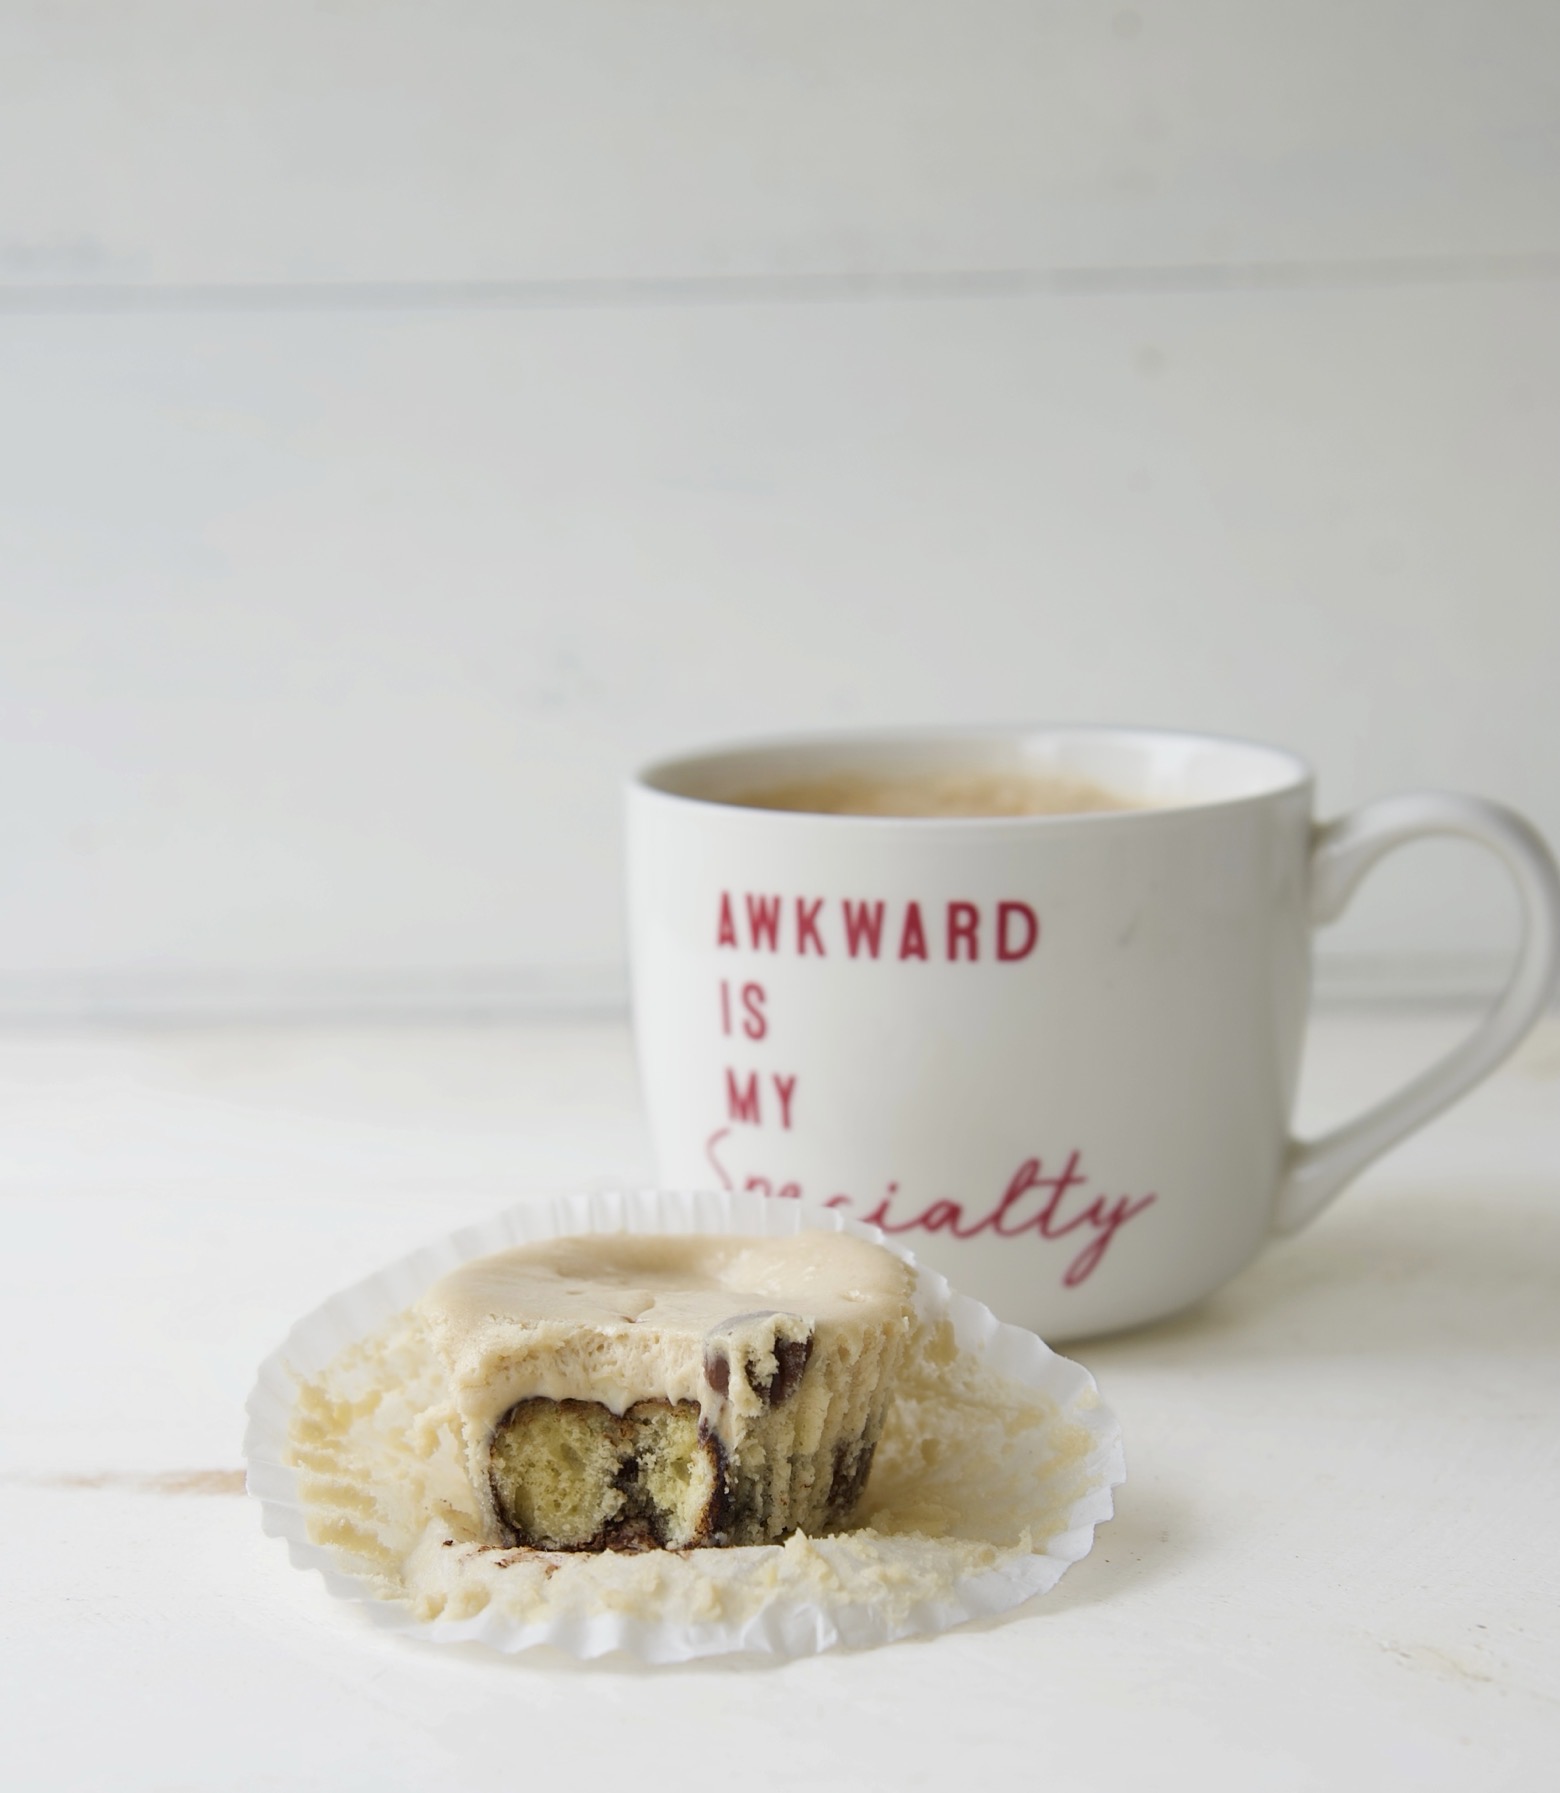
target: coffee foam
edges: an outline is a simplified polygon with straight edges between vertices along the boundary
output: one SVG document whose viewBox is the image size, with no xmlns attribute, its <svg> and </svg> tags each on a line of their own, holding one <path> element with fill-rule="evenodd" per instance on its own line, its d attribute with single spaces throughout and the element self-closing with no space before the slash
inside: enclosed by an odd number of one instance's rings
<svg viewBox="0 0 1560 1793">
<path fill-rule="evenodd" d="M 740 807 L 842 815 L 924 817 L 1066 815 L 1121 811 L 1144 806 L 1087 779 L 988 768 L 899 776 L 840 771 L 748 789 L 728 799 Z"/>
</svg>

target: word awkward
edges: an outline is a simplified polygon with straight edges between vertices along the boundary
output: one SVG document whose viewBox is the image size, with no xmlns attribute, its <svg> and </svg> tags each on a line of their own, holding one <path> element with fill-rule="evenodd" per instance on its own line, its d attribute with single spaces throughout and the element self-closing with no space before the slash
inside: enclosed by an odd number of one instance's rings
<svg viewBox="0 0 1560 1793">
<path fill-rule="evenodd" d="M 1034 907 L 1020 900 L 1003 900 L 990 904 L 959 900 L 944 903 L 900 902 L 721 891 L 716 920 L 716 948 L 808 957 L 876 960 L 1017 963 L 1030 957 L 1040 940 L 1040 922 Z"/>
</svg>

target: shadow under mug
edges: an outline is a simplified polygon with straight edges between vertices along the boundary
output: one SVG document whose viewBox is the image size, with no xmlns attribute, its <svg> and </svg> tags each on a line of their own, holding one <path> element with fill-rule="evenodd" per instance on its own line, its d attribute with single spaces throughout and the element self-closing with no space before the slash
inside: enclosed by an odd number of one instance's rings
<svg viewBox="0 0 1560 1793">
<path fill-rule="evenodd" d="M 1434 792 L 1388 798 L 1318 825 L 1309 767 L 1281 749 L 1191 734 L 1117 728 L 1042 728 L 844 735 L 735 746 L 659 762 L 634 779 L 628 797 L 629 905 L 636 1040 L 660 1177 L 672 1186 L 737 1188 L 829 1205 L 881 1228 L 1006 1319 L 1060 1340 L 1146 1322 L 1191 1304 L 1245 1266 L 1268 1239 L 1306 1224 L 1368 1163 L 1489 1074 L 1540 1017 L 1560 966 L 1560 877 L 1545 843 L 1521 816 L 1480 798 Z M 1461 836 L 1496 853 L 1519 892 L 1523 931 L 1506 993 L 1456 1050 L 1396 1094 L 1323 1137 L 1299 1141 L 1290 1130 L 1309 1001 L 1312 932 L 1339 915 L 1367 870 L 1391 849 L 1432 836 Z M 753 792 L 823 778 L 915 780 L 990 775 L 1101 785 L 1133 806 L 1085 813 L 953 816 L 826 814 L 751 806 Z"/>
</svg>

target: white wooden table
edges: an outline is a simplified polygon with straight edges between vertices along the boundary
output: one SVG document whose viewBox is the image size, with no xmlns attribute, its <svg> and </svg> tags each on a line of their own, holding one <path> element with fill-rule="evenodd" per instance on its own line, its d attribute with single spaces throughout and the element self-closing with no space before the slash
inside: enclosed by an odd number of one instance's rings
<svg viewBox="0 0 1560 1793">
<path fill-rule="evenodd" d="M 1115 1520 L 1053 1595 L 1001 1620 L 921 1643 L 780 1665 L 725 1661 L 672 1670 L 435 1650 L 377 1635 L 262 1536 L 238 1475 L 242 1408 L 255 1365 L 297 1315 L 346 1281 L 528 1190 L 646 1180 L 650 1164 L 622 1023 L 12 1033 L 0 1040 L 0 1588 L 0 1707 L 7 1786 L 29 1789 L 514 1786 L 644 1791 L 699 1786 L 1102 1789 L 1529 1788 L 1552 1784 L 1560 1736 L 1556 1482 L 1560 1469 L 1560 1021 L 1550 1021 L 1486 1089 L 1371 1173 L 1333 1212 L 1189 1317 L 1078 1349 L 1123 1421 L 1131 1472 Z M 1465 1024 L 1448 1014 L 1333 1014 L 1318 1023 L 1305 1107 L 1318 1123 L 1395 1080 Z"/>
</svg>

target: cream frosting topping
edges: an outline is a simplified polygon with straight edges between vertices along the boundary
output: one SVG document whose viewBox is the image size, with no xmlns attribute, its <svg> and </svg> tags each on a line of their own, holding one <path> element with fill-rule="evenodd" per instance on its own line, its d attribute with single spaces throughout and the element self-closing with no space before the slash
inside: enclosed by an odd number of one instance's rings
<svg viewBox="0 0 1560 1793">
<path fill-rule="evenodd" d="M 805 1232 L 782 1239 L 725 1235 L 599 1235 L 546 1241 L 471 1261 L 437 1282 L 416 1308 L 448 1373 L 448 1389 L 472 1449 L 518 1401 L 534 1397 L 597 1401 L 621 1414 L 641 1399 L 695 1402 L 706 1425 L 729 1445 L 764 1407 L 763 1384 L 780 1372 L 779 1346 L 806 1338 L 817 1351 L 854 1353 L 886 1327 L 908 1333 L 913 1276 L 900 1260 L 872 1243 L 839 1233 Z M 710 1375 L 721 1360 L 752 1366 L 750 1375 Z"/>
</svg>

